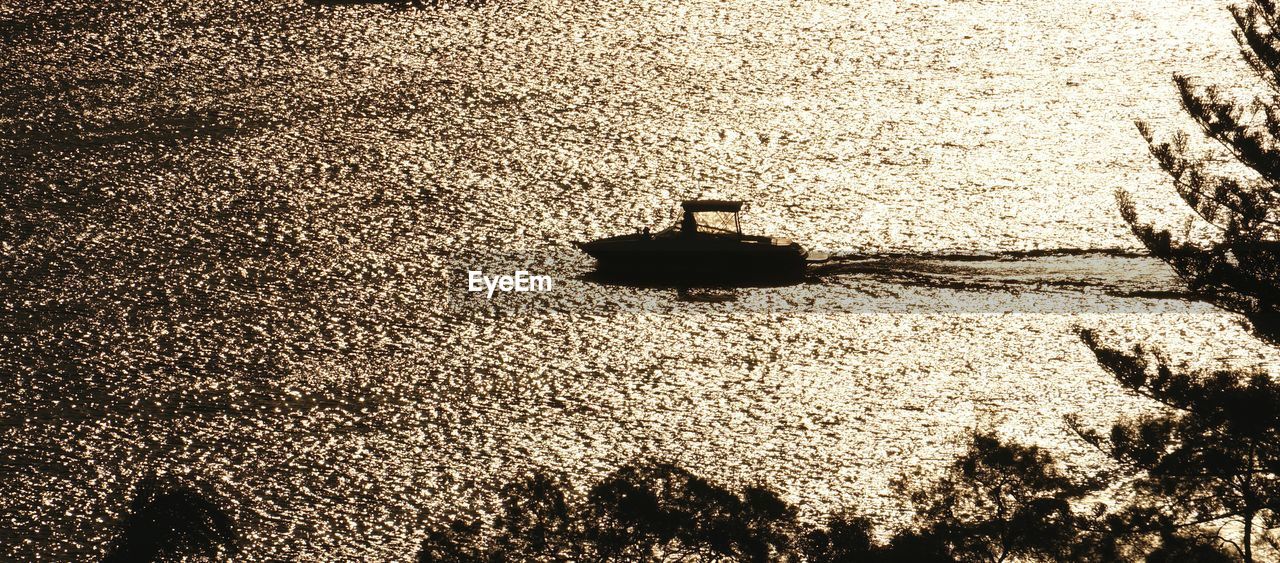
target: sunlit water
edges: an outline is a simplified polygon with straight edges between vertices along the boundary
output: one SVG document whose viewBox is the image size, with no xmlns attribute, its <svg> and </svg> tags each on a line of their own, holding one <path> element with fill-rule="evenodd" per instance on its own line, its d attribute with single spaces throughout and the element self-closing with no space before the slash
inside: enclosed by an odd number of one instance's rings
<svg viewBox="0 0 1280 563">
<path fill-rule="evenodd" d="M 283 2 L 116 3 L 6 2 L 0 6 L 0 296 L 0 560 L 85 560 L 97 555 L 138 479 L 152 473 L 190 474 L 230 498 L 251 559 L 408 559 L 427 526 L 490 507 L 498 484 L 533 467 L 551 468 L 584 485 L 630 459 L 670 458 L 726 484 L 766 480 L 813 517 L 847 506 L 899 524 L 905 508 L 888 483 L 897 476 L 933 472 L 954 455 L 965 431 L 984 428 L 1049 447 L 1085 469 L 1099 462 L 1064 428 L 1063 415 L 1081 413 L 1100 424 L 1144 409 L 1097 368 L 1073 331 L 1096 327 L 1114 342 L 1160 345 L 1178 361 L 1269 366 L 1276 354 L 1254 343 L 1233 317 L 1179 298 L 1179 286 L 1159 263 L 1122 252 L 999 254 L 1027 250 L 1137 250 L 1114 210 L 1114 189 L 1134 189 L 1151 215 L 1180 209 L 1131 124 L 1139 117 L 1166 131 L 1181 125 L 1169 77 L 1175 69 L 1229 83 L 1240 78 L 1226 12 L 1218 2 L 944 2 L 491 0 L 489 4 L 428 6 Z M 694 197 L 747 199 L 746 229 L 785 236 L 845 256 L 797 286 L 743 288 L 707 299 L 669 288 L 603 285 L 586 278 L 592 263 L 569 243 L 672 221 L 677 200 Z M 552 292 L 484 297 L 464 291 L 466 269 L 500 273 L 519 268 L 554 277 Z"/>
</svg>

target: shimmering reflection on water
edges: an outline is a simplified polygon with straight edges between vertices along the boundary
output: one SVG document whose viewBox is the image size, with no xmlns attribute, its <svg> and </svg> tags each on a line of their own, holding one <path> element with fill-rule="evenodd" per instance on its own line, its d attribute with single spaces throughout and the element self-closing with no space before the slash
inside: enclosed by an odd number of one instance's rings
<svg viewBox="0 0 1280 563">
<path fill-rule="evenodd" d="M 567 242 L 667 221 L 680 197 L 723 196 L 752 201 L 747 226 L 841 253 L 987 252 L 1041 248 L 1111 248 L 1132 245 L 1113 212 L 1112 189 L 1162 184 L 1128 121 L 1137 116 L 1168 125 L 1175 109 L 1167 78 L 1172 68 L 1229 80 L 1234 73 L 1214 68 L 1233 53 L 1225 11 L 1209 0 L 1178 5 L 1117 2 L 633 1 L 492 0 L 486 6 L 310 5 L 297 2 L 21 2 L 0 4 L 0 251 L 0 503 L 0 559 L 90 559 L 124 505 L 129 484 L 151 471 L 189 473 L 211 480 L 234 501 L 253 556 L 265 559 L 405 559 L 426 525 L 458 511 L 483 510 L 496 483 L 523 468 L 546 465 L 588 480 L 637 455 L 669 456 L 727 482 L 768 479 L 813 513 L 849 504 L 892 518 L 899 506 L 885 485 L 897 473 L 935 468 L 967 428 L 990 427 L 1074 453 L 1060 415 L 1081 410 L 1108 416 L 1140 408 L 1109 385 L 1071 333 L 1073 326 L 1098 327 L 1122 340 L 1162 341 L 1175 350 L 1208 345 L 1205 361 L 1270 362 L 1228 318 L 1200 304 L 1132 296 L 1148 281 L 1169 282 L 1141 261 L 1101 267 L 1038 261 L 956 267 L 916 261 L 906 271 L 845 273 L 795 287 L 743 289 L 732 303 L 689 303 L 668 290 L 601 286 L 576 279 L 590 265 Z M 557 292 L 516 301 L 472 302 L 451 276 L 457 269 L 531 256 L 562 284 Z M 1153 191 L 1147 205 L 1171 207 Z"/>
</svg>

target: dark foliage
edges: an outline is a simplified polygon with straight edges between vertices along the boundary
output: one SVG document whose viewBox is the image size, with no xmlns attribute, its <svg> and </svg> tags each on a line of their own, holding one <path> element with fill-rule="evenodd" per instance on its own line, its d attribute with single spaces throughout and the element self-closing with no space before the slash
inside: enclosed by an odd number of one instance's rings
<svg viewBox="0 0 1280 563">
<path fill-rule="evenodd" d="M 826 526 L 806 531 L 796 543 L 797 548 L 807 561 L 849 562 L 873 560 L 881 552 L 873 538 L 874 524 L 868 519 L 861 516 L 845 514 L 834 516 L 827 521 Z"/>
<path fill-rule="evenodd" d="M 232 518 L 217 504 L 196 488 L 180 483 L 149 478 L 140 482 L 128 512 L 119 526 L 118 534 L 108 547 L 103 563 L 136 563 L 203 560 L 210 561 L 233 555 L 237 552 L 237 536 Z"/>
<path fill-rule="evenodd" d="M 920 537 L 931 539 L 945 548 L 945 552 L 961 561 L 1001 562 L 1006 561 L 1060 561 L 1070 559 L 1082 539 L 1082 520 L 1072 512 L 1072 503 L 1093 490 L 1092 486 L 1061 471 L 1049 454 L 1040 448 L 1002 442 L 994 434 L 974 434 L 968 450 L 952 464 L 947 474 L 929 486 L 912 489 L 911 496 L 916 509 Z"/>
<path fill-rule="evenodd" d="M 604 558 L 679 559 L 689 557 L 708 560 L 723 558 L 744 561 L 766 561 L 788 549 L 790 531 L 794 525 L 795 510 L 771 491 L 758 487 L 748 487 L 738 494 L 713 484 L 670 463 L 624 467 L 590 491 L 586 518 L 594 524 L 588 536 Z"/>
<path fill-rule="evenodd" d="M 1120 193 L 1121 213 L 1138 237 L 1153 254 L 1170 264 L 1195 294 L 1226 309 L 1246 315 L 1258 335 L 1272 342 L 1280 342 L 1280 225 L 1276 207 L 1280 196 L 1280 30 L 1275 3 L 1271 0 L 1258 0 L 1230 9 L 1237 26 L 1235 34 L 1244 60 L 1271 92 L 1246 104 L 1225 98 L 1218 87 L 1199 87 L 1191 78 L 1178 74 L 1174 79 L 1184 110 L 1197 122 L 1203 135 L 1221 149 L 1202 155 L 1188 148 L 1186 133 L 1178 133 L 1168 142 L 1156 142 L 1149 125 L 1137 124 L 1157 162 L 1171 175 L 1176 191 L 1203 220 L 1217 229 L 1216 238 L 1207 242 L 1175 239 L 1171 233 L 1140 222 L 1130 196 Z M 1213 165 L 1214 159 L 1222 154 L 1253 171 L 1245 178 L 1219 173 Z"/>
<path fill-rule="evenodd" d="M 1089 492 L 1092 487 L 1065 474 L 1044 450 L 1006 443 L 989 434 L 979 434 L 940 480 L 911 491 L 919 510 L 916 526 L 902 531 L 886 543 L 877 542 L 871 520 L 852 514 L 835 515 L 820 527 L 798 522 L 795 508 L 767 488 L 753 485 L 734 492 L 668 463 L 627 465 L 594 486 L 579 503 L 567 502 L 563 484 L 540 473 L 504 489 L 500 513 L 489 526 L 461 523 L 427 534 L 418 561 L 737 561 L 748 562 L 783 561 L 893 563 L 954 563 L 958 561 L 1117 560 L 1093 555 L 1110 552 L 1093 547 L 1096 535 L 1083 526 L 1089 519 L 1076 516 L 1070 503 Z"/>
<path fill-rule="evenodd" d="M 454 523 L 449 530 L 429 532 L 421 548 L 418 561 L 555 561 L 702 560 L 773 561 L 787 553 L 795 526 L 795 509 L 766 488 L 747 487 L 739 493 L 715 485 L 669 463 L 626 466 L 592 488 L 583 503 L 567 503 L 563 484 L 541 472 L 503 488 L 500 514 L 493 520 L 488 533 L 477 523 Z"/>
<path fill-rule="evenodd" d="M 419 563 L 440 562 L 537 561 L 589 560 L 584 550 L 585 540 L 577 508 L 570 506 L 566 499 L 564 485 L 558 480 L 544 473 L 534 473 L 527 478 L 504 486 L 501 492 L 501 507 L 492 524 L 493 533 L 489 535 L 479 522 L 454 521 L 447 530 L 432 530 L 423 540 L 418 556 Z"/>
<path fill-rule="evenodd" d="M 421 543 L 417 559 L 419 563 L 477 563 L 491 560 L 490 554 L 499 555 L 496 551 L 487 550 L 484 545 L 483 531 L 480 524 L 456 520 L 445 530 L 430 530 Z"/>
<path fill-rule="evenodd" d="M 1203 373 L 1179 373 L 1163 359 L 1138 347 L 1129 352 L 1106 348 L 1091 332 L 1081 334 L 1099 362 L 1124 387 L 1163 406 L 1161 413 L 1117 423 L 1107 436 L 1075 425 L 1085 439 L 1109 454 L 1127 472 L 1138 500 L 1123 513 L 1112 515 L 1106 525 L 1159 536 L 1148 561 L 1258 561 L 1257 548 L 1268 547 L 1270 557 L 1280 556 L 1273 531 L 1280 523 L 1280 387 L 1267 374 L 1225 370 Z M 1158 164 L 1171 175 L 1179 196 L 1215 233 L 1205 241 L 1187 235 L 1179 237 L 1140 222 L 1129 194 L 1119 194 L 1121 213 L 1143 245 L 1173 268 L 1194 294 L 1224 309 L 1245 315 L 1260 338 L 1280 345 L 1280 207 L 1280 22 L 1274 0 L 1254 0 L 1231 8 L 1240 55 L 1269 92 L 1245 102 L 1227 98 L 1217 86 L 1202 87 L 1185 75 L 1174 76 L 1182 107 L 1215 149 L 1201 153 L 1191 150 L 1186 133 L 1177 133 L 1170 141 L 1156 142 L 1149 125 L 1137 124 Z M 1215 163 L 1223 158 L 1243 166 L 1244 175 L 1226 173 Z"/>
<path fill-rule="evenodd" d="M 1134 528 L 1162 532 L 1163 545 L 1157 553 L 1179 553 L 1188 550 L 1220 549 L 1227 545 L 1245 561 L 1254 561 L 1257 547 L 1277 541 L 1271 532 L 1280 522 L 1280 385 L 1263 373 L 1242 374 L 1237 372 L 1181 373 L 1139 347 L 1128 353 L 1101 346 L 1095 334 L 1085 331 L 1081 336 L 1103 366 L 1125 388 L 1164 406 L 1162 413 L 1118 422 L 1106 437 L 1074 422 L 1081 436 L 1110 455 L 1131 477 L 1131 483 L 1150 516 Z M 1236 522 L 1240 532 L 1223 531 L 1221 522 Z"/>
<path fill-rule="evenodd" d="M 503 553 L 516 554 L 527 560 L 581 558 L 575 547 L 581 544 L 582 533 L 573 519 L 560 482 L 542 473 L 536 473 L 526 480 L 508 485 L 502 491 L 502 509 L 495 522 L 495 526 L 500 531 L 498 546 Z"/>
<path fill-rule="evenodd" d="M 1146 563 L 1236 563 L 1237 558 L 1223 551 L 1219 543 L 1210 538 L 1202 536 L 1164 533 L 1160 545 L 1142 560 Z"/>
</svg>

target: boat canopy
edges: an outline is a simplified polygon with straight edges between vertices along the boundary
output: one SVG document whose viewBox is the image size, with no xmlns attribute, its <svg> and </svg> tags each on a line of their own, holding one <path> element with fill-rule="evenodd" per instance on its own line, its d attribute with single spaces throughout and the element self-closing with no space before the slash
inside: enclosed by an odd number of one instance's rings
<svg viewBox="0 0 1280 563">
<path fill-rule="evenodd" d="M 682 203 L 682 208 L 688 212 L 721 212 L 736 213 L 740 211 L 743 204 L 741 201 L 717 200 L 687 200 Z"/>
<path fill-rule="evenodd" d="M 743 204 L 739 201 L 707 200 L 689 200 L 682 203 L 684 211 L 684 217 L 676 228 L 678 232 L 690 233 L 719 234 L 741 234 L 738 214 Z"/>
<path fill-rule="evenodd" d="M 713 211 L 700 211 L 698 212 L 686 212 L 686 216 L 690 216 L 690 223 L 698 233 L 711 234 L 741 234 L 737 213 Z"/>
</svg>

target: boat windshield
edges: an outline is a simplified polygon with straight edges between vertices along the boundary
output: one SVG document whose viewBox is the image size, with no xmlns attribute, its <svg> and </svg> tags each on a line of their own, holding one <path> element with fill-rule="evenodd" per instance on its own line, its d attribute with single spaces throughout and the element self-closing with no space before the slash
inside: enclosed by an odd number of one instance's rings
<svg viewBox="0 0 1280 563">
<path fill-rule="evenodd" d="M 697 232 L 709 234 L 737 234 L 740 232 L 738 223 L 737 214 L 733 212 L 709 211 L 692 212 L 697 226 Z"/>
</svg>

